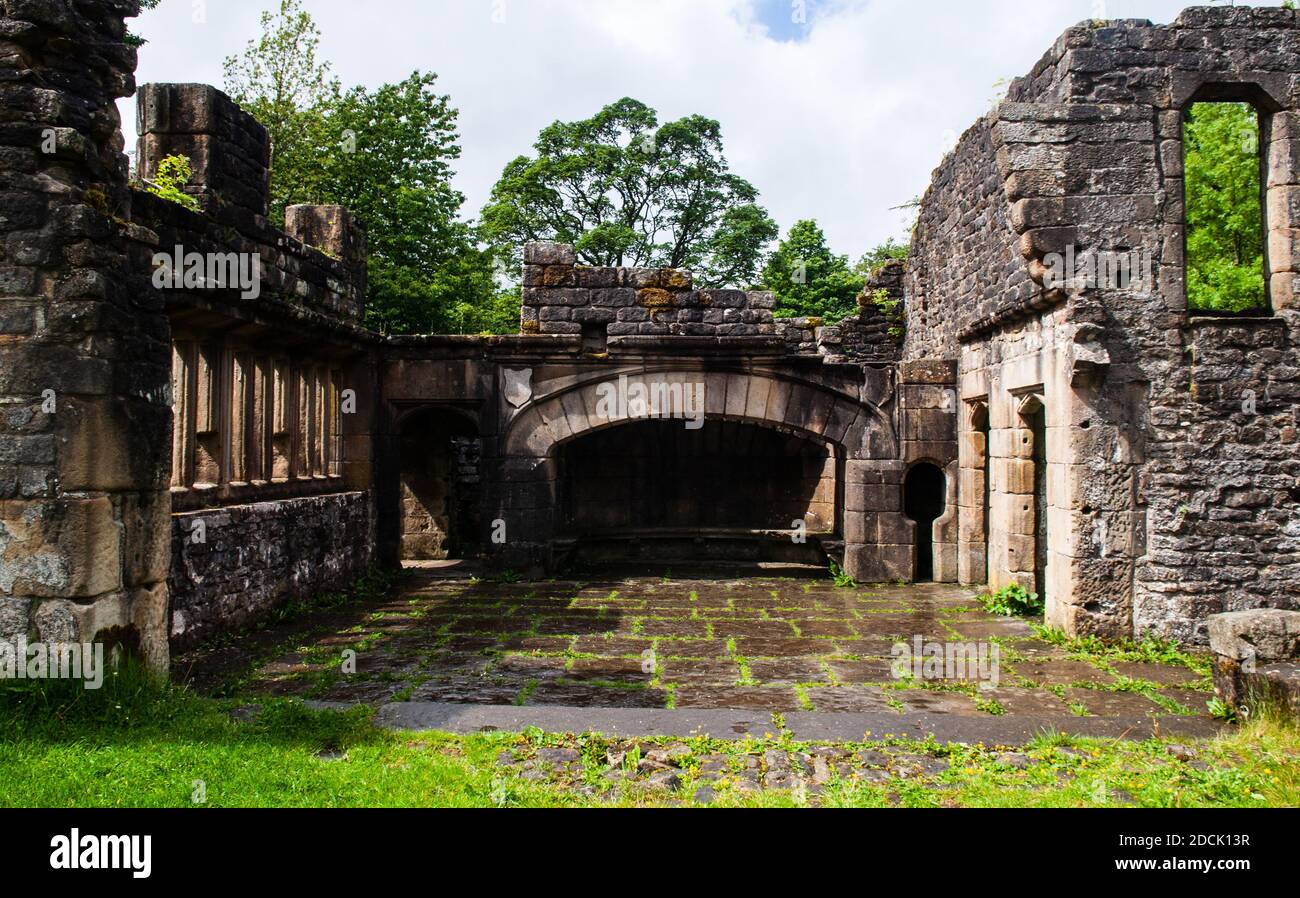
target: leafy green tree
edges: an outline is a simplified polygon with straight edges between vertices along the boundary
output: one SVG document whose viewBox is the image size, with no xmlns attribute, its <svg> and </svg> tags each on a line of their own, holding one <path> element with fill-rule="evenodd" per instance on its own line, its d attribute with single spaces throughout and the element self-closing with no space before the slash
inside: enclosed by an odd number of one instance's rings
<svg viewBox="0 0 1300 898">
<path fill-rule="evenodd" d="M 660 125 L 655 110 L 626 97 L 605 107 L 588 120 L 554 123 L 542 130 L 534 146 L 535 156 L 520 156 L 507 165 L 481 215 L 483 234 L 517 261 L 520 247 L 530 240 L 551 240 L 573 244 L 582 263 L 600 266 L 674 267 L 692 270 L 701 286 L 743 285 L 751 282 L 760 266 L 763 248 L 777 236 L 777 226 L 757 203 L 757 191 L 750 183 L 731 172 L 723 153 L 720 125 L 715 121 L 696 115 Z"/>
<path fill-rule="evenodd" d="M 325 120 L 326 145 L 317 156 L 316 201 L 342 204 L 358 215 L 368 228 L 370 259 L 369 324 L 387 332 L 443 332 L 487 329 L 466 307 L 489 306 L 495 300 L 494 252 L 477 247 L 475 231 L 458 217 L 465 197 L 451 186 L 452 162 L 460 156 L 455 111 L 448 96 L 437 94 L 434 74 L 415 72 L 401 82 L 370 90 L 358 86 L 340 96 Z M 517 329 L 517 302 L 512 330 Z"/>
<path fill-rule="evenodd" d="M 1187 289 L 1190 309 L 1239 312 L 1266 309 L 1263 252 L 1263 229 L 1259 153 L 1259 122 L 1257 112 L 1247 103 L 1202 102 L 1190 106 L 1184 130 L 1187 226 Z"/>
<path fill-rule="evenodd" d="M 224 59 L 225 89 L 236 102 L 266 127 L 272 143 L 271 188 L 271 219 L 282 225 L 285 207 L 296 203 L 313 202 L 319 192 L 318 157 L 326 118 L 340 95 L 339 81 L 330 75 L 330 63 L 318 58 L 320 32 L 310 14 L 302 9 L 301 0 L 280 0 L 277 13 L 263 12 L 260 18 L 260 36 L 247 44 L 242 54 Z"/>
<path fill-rule="evenodd" d="M 346 91 L 329 74 L 329 64 L 318 58 L 319 30 L 298 0 L 281 0 L 278 13 L 261 16 L 262 37 L 249 43 L 243 55 L 226 60 L 226 84 L 233 97 L 267 127 L 273 142 L 272 215 L 281 222 L 284 208 L 295 203 L 329 203 L 347 206 L 366 225 L 369 250 L 367 324 L 387 333 L 514 332 L 518 329 L 518 296 L 507 302 L 497 275 L 497 253 L 480 245 L 474 227 L 458 217 L 465 198 L 451 186 L 452 164 L 459 156 L 457 114 L 448 96 L 437 93 L 435 74 L 415 72 L 401 82 L 370 89 L 359 86 Z"/>
<path fill-rule="evenodd" d="M 851 268 L 847 257 L 833 254 L 821 229 L 813 219 L 796 222 L 768 259 L 762 273 L 762 285 L 777 295 L 776 314 L 781 317 L 812 316 L 835 322 L 857 312 L 857 298 L 865 285 L 865 278 Z"/>
<path fill-rule="evenodd" d="M 853 270 L 865 280 L 869 278 L 882 266 L 890 261 L 896 260 L 905 261 L 910 250 L 910 244 L 900 242 L 891 237 L 867 252 L 853 265 Z"/>
</svg>

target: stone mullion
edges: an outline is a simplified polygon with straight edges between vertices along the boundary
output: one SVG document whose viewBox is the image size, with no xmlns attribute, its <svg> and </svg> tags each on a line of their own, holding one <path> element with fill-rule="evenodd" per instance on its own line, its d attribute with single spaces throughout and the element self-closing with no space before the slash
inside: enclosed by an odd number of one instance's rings
<svg viewBox="0 0 1300 898">
<path fill-rule="evenodd" d="M 195 486 L 207 488 L 219 487 L 222 481 L 222 393 L 221 389 L 223 361 L 221 348 L 210 344 L 200 345 L 197 356 L 195 416 L 196 453 L 194 479 Z"/>
<path fill-rule="evenodd" d="M 292 372 L 288 359 L 281 358 L 273 360 L 271 368 L 272 392 L 272 409 L 270 430 L 271 456 L 271 480 L 284 481 L 292 477 L 293 441 L 292 424 L 294 420 Z"/>
<path fill-rule="evenodd" d="M 196 382 L 195 378 L 196 348 L 191 341 L 173 343 L 173 361 L 172 388 L 174 415 L 171 486 L 177 489 L 187 489 L 192 485 L 194 476 Z"/>
<path fill-rule="evenodd" d="M 313 422 L 313 474 L 319 478 L 327 475 L 327 460 L 328 454 L 326 446 L 328 432 L 327 369 L 317 365 L 313 370 L 313 395 L 314 399 Z"/>
<path fill-rule="evenodd" d="M 326 369 L 327 425 L 327 439 L 325 443 L 326 452 L 324 473 L 328 476 L 338 476 L 341 472 L 340 460 L 341 456 L 340 387 L 339 389 L 340 374 L 337 370 Z"/>
<path fill-rule="evenodd" d="M 249 469 L 250 479 L 254 482 L 265 482 L 270 480 L 269 462 L 270 456 L 270 409 L 268 401 L 269 373 L 269 362 L 265 357 L 254 356 L 251 361 L 252 390 L 250 416 L 249 453 Z"/>
<path fill-rule="evenodd" d="M 229 483 L 245 484 L 251 480 L 249 459 L 252 428 L 251 423 L 252 401 L 252 379 L 248 354 L 244 352 L 231 352 L 230 357 L 232 376 L 231 380 L 229 426 L 230 433 L 229 470 Z"/>
<path fill-rule="evenodd" d="M 291 367 L 292 419 L 293 425 L 291 429 L 293 447 L 291 469 L 291 477 L 296 479 L 305 477 L 309 473 L 307 460 L 308 456 L 307 428 L 308 400 L 305 370 L 300 362 L 295 361 Z"/>
<path fill-rule="evenodd" d="M 314 364 L 309 364 L 304 371 L 304 387 L 306 399 L 305 420 L 306 451 L 305 455 L 306 465 L 305 476 L 314 477 L 320 474 L 320 395 L 318 369 Z"/>
</svg>

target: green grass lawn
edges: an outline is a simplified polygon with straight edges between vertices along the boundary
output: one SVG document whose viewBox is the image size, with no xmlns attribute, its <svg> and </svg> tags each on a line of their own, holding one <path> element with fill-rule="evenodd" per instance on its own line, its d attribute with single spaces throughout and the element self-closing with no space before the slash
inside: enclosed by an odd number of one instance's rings
<svg viewBox="0 0 1300 898">
<path fill-rule="evenodd" d="M 654 791 L 639 783 L 611 782 L 605 777 L 607 738 L 539 733 L 464 735 L 389 732 L 372 726 L 367 708 L 343 712 L 316 711 L 286 700 L 262 701 L 256 713 L 239 713 L 240 702 L 205 699 L 175 688 L 155 686 L 130 673 L 110 679 L 98 693 L 7 684 L 0 693 L 0 805 L 67 807 L 114 806 L 596 806 L 693 803 L 698 767 L 690 757 L 681 763 L 682 782 L 675 791 Z M 815 804 L 830 806 L 1300 806 L 1300 735 L 1293 725 L 1260 719 L 1213 740 L 1181 741 L 1190 753 L 1159 740 L 1135 742 L 1043 736 L 1020 751 L 1034 763 L 1019 767 L 1007 763 L 1004 747 L 952 746 L 885 738 L 853 746 L 913 751 L 948 761 L 948 768 L 934 776 L 866 785 L 832 778 L 820 791 L 733 792 L 726 775 L 715 786 L 717 805 L 776 806 Z M 738 741 L 683 740 L 695 755 L 723 755 L 736 770 L 768 749 L 803 749 L 775 728 L 770 738 Z M 523 763 L 540 747 L 576 748 L 582 760 L 561 774 L 531 782 L 519 765 L 503 766 L 497 758 L 506 751 Z"/>
</svg>

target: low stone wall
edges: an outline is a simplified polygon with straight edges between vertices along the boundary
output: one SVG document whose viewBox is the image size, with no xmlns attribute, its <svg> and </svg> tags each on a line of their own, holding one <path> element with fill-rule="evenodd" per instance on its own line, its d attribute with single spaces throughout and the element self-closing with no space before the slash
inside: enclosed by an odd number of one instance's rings
<svg viewBox="0 0 1300 898">
<path fill-rule="evenodd" d="M 574 248 L 564 244 L 532 243 L 524 248 L 522 334 L 584 334 L 584 325 L 607 336 L 702 336 L 711 337 L 770 336 L 776 333 L 773 316 L 776 299 L 772 293 L 729 289 L 693 289 L 692 273 L 673 269 L 643 268 L 577 267 Z"/>
<path fill-rule="evenodd" d="M 189 647 L 218 632 L 231 632 L 247 626 L 292 597 L 341 588 L 371 565 L 374 542 L 371 492 L 361 491 L 227 507 L 172 516 L 171 610 L 171 643 L 174 650 Z"/>
</svg>

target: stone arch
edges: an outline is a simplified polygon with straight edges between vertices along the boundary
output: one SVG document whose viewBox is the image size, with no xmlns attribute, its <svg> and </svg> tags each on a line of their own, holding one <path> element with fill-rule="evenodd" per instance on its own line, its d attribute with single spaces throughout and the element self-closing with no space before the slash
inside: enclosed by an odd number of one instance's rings
<svg viewBox="0 0 1300 898">
<path fill-rule="evenodd" d="M 896 439 L 891 420 L 877 408 L 826 387 L 768 372 L 699 370 L 667 367 L 626 373 L 628 389 L 636 382 L 648 388 L 652 384 L 704 385 L 704 416 L 706 420 L 731 420 L 782 430 L 839 447 L 847 459 L 890 458 L 896 454 Z M 540 458 L 551 458 L 559 447 L 586 434 L 625 423 L 628 419 L 609 419 L 598 413 L 599 385 L 619 381 L 618 373 L 589 380 L 525 406 L 508 425 L 504 443 L 507 455 Z"/>
</svg>

